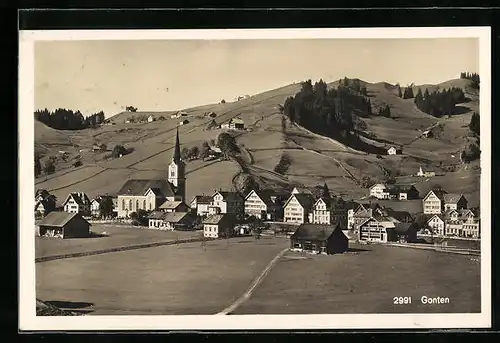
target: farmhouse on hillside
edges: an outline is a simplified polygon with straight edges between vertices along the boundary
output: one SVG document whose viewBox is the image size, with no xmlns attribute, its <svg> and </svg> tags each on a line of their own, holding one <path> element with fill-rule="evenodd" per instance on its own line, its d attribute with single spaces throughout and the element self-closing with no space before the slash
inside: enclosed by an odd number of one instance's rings
<svg viewBox="0 0 500 343">
<path fill-rule="evenodd" d="M 396 155 L 398 151 L 397 151 L 396 147 L 393 146 L 391 147 L 387 150 L 387 154 L 390 155 Z"/>
<path fill-rule="evenodd" d="M 179 125 L 185 125 L 189 123 L 190 122 L 186 119 L 185 119 L 181 121 L 180 120 Z"/>
<path fill-rule="evenodd" d="M 89 237 L 91 224 L 84 219 L 79 213 L 75 212 L 71 213 L 65 212 L 51 212 L 38 224 L 40 236 L 56 237 L 61 238 L 82 238 Z"/>
<path fill-rule="evenodd" d="M 184 201 L 186 184 L 185 171 L 185 165 L 181 158 L 179 136 L 178 129 L 176 135 L 176 140 L 172 160 L 168 167 L 168 175 L 166 179 L 158 179 L 154 180 L 142 179 L 133 179 L 127 181 L 118 193 L 118 218 L 124 218 L 129 217 L 131 213 L 135 212 L 140 209 L 147 211 L 151 211 L 157 209 L 159 205 L 167 201 Z"/>
<path fill-rule="evenodd" d="M 91 204 L 90 200 L 87 195 L 83 192 L 71 192 L 63 203 L 63 207 L 65 212 L 72 213 L 79 213 L 85 216 L 90 215 L 90 208 Z"/>
<path fill-rule="evenodd" d="M 271 190 L 251 190 L 245 198 L 244 209 L 245 214 L 259 218 L 259 219 L 276 221 L 281 220 L 283 216 L 283 204 L 285 200 L 285 196 L 278 192 Z"/>
<path fill-rule="evenodd" d="M 390 198 L 394 197 L 399 200 L 414 200 L 419 198 L 419 192 L 415 187 L 414 185 L 402 186 L 404 185 L 396 185 L 389 188 L 389 193 L 391 194 Z"/>
<path fill-rule="evenodd" d="M 208 215 L 209 211 L 209 208 L 213 200 L 211 196 L 199 195 L 198 195 L 193 198 L 190 205 L 190 208 L 195 211 L 198 216 L 204 216 Z"/>
<path fill-rule="evenodd" d="M 435 172 L 434 171 L 426 170 L 425 171 L 421 168 L 423 167 L 419 167 L 419 171 L 417 172 L 417 176 L 422 177 L 433 177 L 435 176 Z"/>
<path fill-rule="evenodd" d="M 371 198 L 372 197 L 374 197 L 381 200 L 390 198 L 390 194 L 388 190 L 386 185 L 382 183 L 378 183 L 373 185 L 369 188 Z"/>
<path fill-rule="evenodd" d="M 301 224 L 306 223 L 309 217 L 309 213 L 313 210 L 314 200 L 312 194 L 304 193 L 293 193 L 284 204 L 284 222 L 289 222 Z"/>
<path fill-rule="evenodd" d="M 164 212 L 156 211 L 151 213 L 148 217 L 148 226 L 150 229 L 167 230 L 180 230 L 191 230 L 193 221 L 189 213 L 185 212 Z"/>
<path fill-rule="evenodd" d="M 211 215 L 205 219 L 202 223 L 203 225 L 204 237 L 213 238 L 223 238 L 232 236 L 234 233 L 234 226 L 236 221 L 234 215 L 230 213 L 226 213 L 224 214 L 219 214 Z"/>
<path fill-rule="evenodd" d="M 440 189 L 435 189 L 429 191 L 426 196 L 422 199 L 423 205 L 423 214 L 441 214 L 444 209 L 444 197 L 445 191 Z"/>
<path fill-rule="evenodd" d="M 150 115 L 147 119 L 148 122 L 152 122 L 155 121 L 155 117 L 152 115 Z"/>
<path fill-rule="evenodd" d="M 348 239 L 338 224 L 333 225 L 315 224 L 306 223 L 308 224 L 301 224 L 290 238 L 290 250 L 295 251 L 312 253 L 317 254 L 329 254 L 342 253 L 348 251 Z"/>
</svg>

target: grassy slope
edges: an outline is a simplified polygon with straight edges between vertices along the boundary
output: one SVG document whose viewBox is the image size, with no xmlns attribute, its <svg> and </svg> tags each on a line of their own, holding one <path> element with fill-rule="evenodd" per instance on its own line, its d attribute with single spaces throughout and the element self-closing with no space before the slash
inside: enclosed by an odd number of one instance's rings
<svg viewBox="0 0 500 343">
<path fill-rule="evenodd" d="M 441 160 L 445 164 L 458 164 L 458 151 L 468 135 L 467 125 L 472 114 L 478 107 L 477 98 L 464 105 L 468 111 L 449 119 L 436 119 L 416 109 L 411 98 L 406 100 L 397 97 L 394 86 L 382 82 L 373 84 L 366 83 L 374 111 L 383 104 L 389 104 L 394 119 L 383 118 L 374 116 L 364 120 L 368 127 L 366 131 L 375 134 L 377 138 L 403 146 L 405 155 L 379 159 L 372 155 L 361 154 L 351 151 L 337 142 L 312 134 L 301 128 L 288 124 L 286 138 L 281 129 L 281 116 L 277 108 L 287 97 L 296 93 L 301 85 L 296 84 L 263 93 L 237 102 L 209 105 L 187 109 L 189 124 L 180 127 L 181 144 L 189 147 L 217 137 L 219 130 L 208 131 L 204 129 L 211 118 L 204 116 L 205 112 L 213 111 L 218 115 L 215 119 L 218 125 L 238 115 L 252 131 L 238 134 L 237 141 L 247 149 L 254 167 L 251 171 L 263 184 L 270 184 L 276 181 L 295 183 L 312 186 L 326 182 L 332 191 L 358 199 L 368 191 L 360 188 L 353 179 L 358 179 L 366 174 L 379 179 L 383 177 L 383 167 L 401 175 L 415 174 L 419 166 L 437 168 Z M 56 197 L 64 199 L 68 192 L 75 189 L 86 191 L 91 196 L 107 192 L 111 194 L 117 191 L 128 178 L 164 177 L 171 157 L 176 124 L 180 119 L 170 119 L 170 112 L 164 112 L 168 120 L 141 124 L 123 124 L 131 113 L 123 113 L 111 118 L 118 124 L 97 129 L 68 132 L 57 132 L 37 122 L 35 136 L 37 146 L 53 142 L 45 148 L 45 156 L 55 155 L 68 141 L 75 145 L 72 154 L 80 154 L 84 163 L 82 168 L 73 168 L 67 163 L 58 165 L 56 175 L 37 179 L 36 187 L 55 190 Z M 187 188 L 188 197 L 215 189 L 232 187 L 232 177 L 240 170 L 236 164 L 229 162 L 211 164 L 193 160 L 187 164 L 188 175 Z M 479 187 L 478 171 L 460 170 L 432 180 L 411 179 L 418 188 L 424 190 L 434 183 L 440 183 L 451 192 L 460 192 L 464 186 L 466 194 L 477 200 Z M 83 147 L 91 147 L 93 143 L 104 143 L 111 147 L 118 143 L 135 148 L 134 153 L 115 160 L 103 160 L 105 153 L 77 152 Z M 271 173 L 284 151 L 291 157 L 292 162 L 285 179 Z M 445 126 L 440 136 L 432 139 L 417 138 L 424 129 L 438 122 Z M 438 87 L 467 86 L 467 80 L 451 80 Z M 133 115 L 144 115 L 143 111 Z"/>
</svg>

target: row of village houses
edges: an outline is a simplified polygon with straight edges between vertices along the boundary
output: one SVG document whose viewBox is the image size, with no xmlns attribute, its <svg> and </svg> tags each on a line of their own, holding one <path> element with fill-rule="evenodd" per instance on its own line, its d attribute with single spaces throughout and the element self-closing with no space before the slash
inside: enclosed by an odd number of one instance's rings
<svg viewBox="0 0 500 343">
<path fill-rule="evenodd" d="M 467 209 L 467 201 L 462 194 L 449 194 L 442 190 L 430 190 L 422 200 L 424 215 L 428 218 L 424 226 L 417 224 L 410 213 L 403 211 L 396 211 L 376 203 L 361 204 L 350 201 L 345 201 L 340 197 L 323 197 L 315 198 L 308 189 L 296 188 L 289 194 L 272 190 L 251 191 L 244 197 L 237 192 L 217 190 L 211 195 L 196 195 L 188 205 L 182 200 L 166 196 L 160 187 L 149 187 L 145 185 L 137 185 L 137 180 L 130 180 L 126 186 L 130 189 L 136 189 L 131 193 L 115 197 L 106 195 L 96 197 L 92 200 L 83 192 L 70 193 L 62 205 L 62 210 L 67 213 L 79 213 L 83 216 L 100 217 L 100 205 L 106 198 L 113 203 L 113 217 L 125 218 L 140 209 L 150 212 L 148 220 L 151 229 L 174 230 L 191 229 L 195 219 L 201 217 L 205 237 L 218 238 L 232 231 L 236 224 L 236 215 L 243 214 L 264 220 L 294 224 L 338 225 L 350 236 L 354 235 L 361 240 L 385 242 L 401 239 L 401 235 L 406 236 L 405 240 L 415 239 L 417 231 L 423 229 L 432 234 L 444 236 L 480 237 L 479 214 L 477 210 Z M 55 198 L 45 191 L 37 191 L 35 211 L 39 213 L 47 213 L 47 209 L 55 209 Z"/>
</svg>

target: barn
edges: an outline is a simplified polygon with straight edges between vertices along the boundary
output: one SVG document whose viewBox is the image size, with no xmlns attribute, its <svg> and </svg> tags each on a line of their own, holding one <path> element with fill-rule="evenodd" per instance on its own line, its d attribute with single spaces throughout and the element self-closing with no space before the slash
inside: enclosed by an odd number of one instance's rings
<svg viewBox="0 0 500 343">
<path fill-rule="evenodd" d="M 39 232 L 40 236 L 46 236 L 64 238 L 84 238 L 90 236 L 90 228 L 91 224 L 84 219 L 79 213 L 57 212 L 50 212 L 39 224 Z"/>
<path fill-rule="evenodd" d="M 337 224 L 332 225 L 314 224 L 307 223 L 305 224 L 301 224 L 295 232 L 290 238 L 290 249 L 294 251 L 306 252 L 318 254 L 329 254 L 342 253 L 348 250 L 348 239 L 342 230 L 341 226 Z"/>
</svg>

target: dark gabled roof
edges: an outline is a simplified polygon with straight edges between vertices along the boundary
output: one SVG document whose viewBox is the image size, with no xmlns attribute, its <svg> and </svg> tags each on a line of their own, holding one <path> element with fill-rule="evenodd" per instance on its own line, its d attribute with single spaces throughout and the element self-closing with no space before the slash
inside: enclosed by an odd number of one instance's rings
<svg viewBox="0 0 500 343">
<path fill-rule="evenodd" d="M 212 202 L 213 198 L 210 196 L 198 195 L 193 198 L 193 201 L 196 200 L 197 204 L 210 204 Z"/>
<path fill-rule="evenodd" d="M 412 218 L 411 214 L 409 212 L 405 211 L 395 211 L 389 208 L 384 209 L 384 211 L 387 215 L 392 217 L 400 221 L 401 221 L 406 218 Z"/>
<path fill-rule="evenodd" d="M 173 197 L 175 194 L 175 192 L 172 184 L 163 179 L 157 180 L 150 180 L 132 179 L 128 180 L 117 194 L 120 195 L 144 195 L 148 189 L 152 188 L 158 190 L 159 194 L 165 197 Z"/>
<path fill-rule="evenodd" d="M 428 224 L 436 215 L 441 221 L 445 222 L 445 217 L 444 219 L 443 215 L 439 214 L 435 214 L 431 216 L 426 222 Z"/>
<path fill-rule="evenodd" d="M 64 203 L 65 204 L 71 198 L 73 198 L 78 205 L 84 205 L 84 203 L 90 203 L 90 201 L 86 193 L 80 192 L 71 192 L 66 199 Z"/>
<path fill-rule="evenodd" d="M 39 225 L 43 226 L 62 227 L 75 217 L 79 216 L 80 217 L 82 216 L 78 213 L 59 212 L 53 211 L 55 212 L 50 212 L 47 216 L 43 218 Z M 86 222 L 86 220 L 82 218 L 85 222 Z M 91 224 L 87 222 L 89 225 Z"/>
<path fill-rule="evenodd" d="M 290 238 L 300 239 L 317 240 L 323 241 L 329 239 L 332 235 L 337 229 L 343 234 L 339 225 L 334 225 L 312 224 L 308 223 L 306 224 L 301 224 Z"/>
<path fill-rule="evenodd" d="M 234 217 L 230 214 L 226 213 L 224 214 L 218 214 L 212 215 L 206 218 L 202 223 L 203 224 L 218 224 L 222 221 L 231 219 Z"/>
<path fill-rule="evenodd" d="M 417 224 L 415 223 L 395 223 L 395 227 L 393 229 L 396 233 L 401 234 L 407 234 L 410 229 L 412 228 L 416 229 L 417 228 Z"/>
<path fill-rule="evenodd" d="M 456 204 L 460 200 L 463 195 L 461 194 L 454 194 L 448 193 L 450 194 L 443 194 L 443 199 L 446 205 L 447 204 Z"/>
<path fill-rule="evenodd" d="M 432 191 L 439 199 L 443 201 L 444 199 L 444 195 L 448 193 L 444 190 L 440 189 L 431 189 L 427 194 L 426 196 Z"/>
<path fill-rule="evenodd" d="M 184 203 L 181 201 L 166 201 L 158 207 L 161 209 L 174 209 L 180 206 L 180 205 Z"/>
<path fill-rule="evenodd" d="M 266 205 L 274 205 L 280 202 L 286 201 L 286 195 L 285 193 L 270 189 L 265 189 L 267 190 L 253 190 Z M 248 193 L 247 198 L 252 192 L 252 191 Z M 273 201 L 273 198 L 276 198 L 276 202 Z"/>
<path fill-rule="evenodd" d="M 164 221 L 172 223 L 177 223 L 181 221 L 187 216 L 190 214 L 186 212 L 168 212 L 170 213 L 165 213 Z"/>
<path fill-rule="evenodd" d="M 164 219 L 164 218 L 166 214 L 165 212 L 155 211 L 148 215 L 149 220 L 150 219 Z"/>
<path fill-rule="evenodd" d="M 294 194 L 295 197 L 299 203 L 303 208 L 312 208 L 312 207 L 314 204 L 314 199 L 312 195 L 313 194 L 301 193 L 297 193 L 299 194 Z"/>
<path fill-rule="evenodd" d="M 236 192 L 224 191 L 216 191 L 214 194 L 214 196 L 218 193 L 222 195 L 224 200 L 227 201 L 242 201 L 243 199 L 243 198 L 240 194 Z"/>
</svg>

